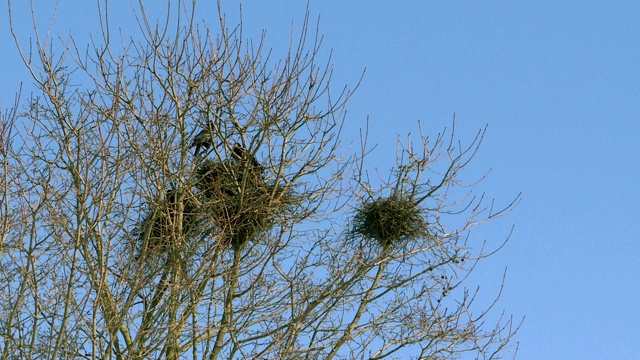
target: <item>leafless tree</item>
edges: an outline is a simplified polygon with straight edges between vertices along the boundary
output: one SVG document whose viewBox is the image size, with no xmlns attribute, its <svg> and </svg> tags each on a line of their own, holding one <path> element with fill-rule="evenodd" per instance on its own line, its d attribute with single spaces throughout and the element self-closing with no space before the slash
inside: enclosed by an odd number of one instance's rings
<svg viewBox="0 0 640 360">
<path fill-rule="evenodd" d="M 261 40 L 257 45 L 242 38 L 241 25 L 229 28 L 219 4 L 216 31 L 195 20 L 195 3 L 176 1 L 163 26 L 147 16 L 142 3 L 133 8 L 142 36 L 137 38 L 114 34 L 108 24 L 108 7 L 101 7 L 102 37 L 88 48 L 35 31 L 28 47 L 12 26 L 20 54 L 39 91 L 3 114 L 0 129 L 1 190 L 0 223 L 0 351 L 2 358 L 117 359 L 243 359 L 381 359 L 407 356 L 423 359 L 452 358 L 469 352 L 476 358 L 496 358 L 515 353 L 507 345 L 521 324 L 508 316 L 492 326 L 485 321 L 489 308 L 474 309 L 475 292 L 462 285 L 478 261 L 491 254 L 471 249 L 470 228 L 508 213 L 519 199 L 499 210 L 471 193 L 454 199 L 453 185 L 461 185 L 460 174 L 477 152 L 485 131 L 463 147 L 449 130 L 430 138 L 422 133 L 417 144 L 399 141 L 398 161 L 384 181 L 368 177 L 366 129 L 358 153 L 343 155 L 340 139 L 345 105 L 352 92 L 344 88 L 335 94 L 330 63 L 319 63 L 321 37 L 310 32 L 308 15 L 287 54 L 277 62 Z"/>
</svg>

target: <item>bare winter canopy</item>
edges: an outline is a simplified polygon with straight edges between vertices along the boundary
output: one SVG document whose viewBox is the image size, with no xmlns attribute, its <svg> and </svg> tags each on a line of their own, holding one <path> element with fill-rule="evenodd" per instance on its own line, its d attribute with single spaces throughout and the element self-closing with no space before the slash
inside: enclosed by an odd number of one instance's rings
<svg viewBox="0 0 640 360">
<path fill-rule="evenodd" d="M 399 144 L 398 162 L 381 181 L 369 179 L 365 134 L 360 153 L 348 154 L 339 141 L 350 90 L 333 91 L 330 63 L 319 63 L 319 37 L 309 36 L 307 19 L 286 56 L 279 60 L 260 43 L 243 40 L 240 26 L 228 27 L 219 6 L 214 30 L 193 17 L 192 5 L 179 2 L 168 16 L 174 25 L 155 25 L 141 6 L 134 9 L 142 36 L 119 35 L 105 24 L 118 13 L 102 11 L 103 30 L 90 47 L 34 33 L 31 42 L 15 33 L 16 45 L 39 90 L 4 114 L 0 126 L 0 285 L 0 358 L 115 359 L 307 359 L 452 358 L 468 352 L 476 358 L 495 358 L 514 353 L 507 345 L 520 324 L 507 317 L 487 323 L 487 308 L 474 308 L 475 293 L 462 284 L 477 262 L 486 257 L 482 242 L 471 248 L 470 228 L 507 213 L 517 201 L 497 211 L 479 195 L 452 199 L 451 185 L 460 184 L 459 174 L 474 156 L 484 135 L 484 129 L 465 147 L 455 140 L 451 131 Z"/>
</svg>

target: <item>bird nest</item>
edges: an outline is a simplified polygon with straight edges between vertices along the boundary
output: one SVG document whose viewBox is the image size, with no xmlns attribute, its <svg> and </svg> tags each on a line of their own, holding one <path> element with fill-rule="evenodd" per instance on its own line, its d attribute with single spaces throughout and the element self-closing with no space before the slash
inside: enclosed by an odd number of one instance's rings
<svg viewBox="0 0 640 360">
<path fill-rule="evenodd" d="M 195 198 L 187 198 L 187 194 L 183 194 L 181 210 L 178 201 L 178 189 L 171 189 L 166 192 L 165 197 L 152 204 L 148 213 L 141 223 L 136 232 L 136 237 L 139 241 L 140 246 L 138 254 L 159 252 L 166 253 L 169 247 L 176 244 L 183 236 L 189 233 L 193 230 L 198 219 L 198 207 Z M 140 258 L 139 254 L 136 258 Z"/>
<path fill-rule="evenodd" d="M 138 259 L 144 254 L 159 254 L 165 257 L 174 244 L 187 245 L 180 241 L 191 241 L 196 238 L 215 237 L 221 246 L 231 246 L 235 251 L 240 250 L 249 240 L 254 241 L 273 226 L 277 217 L 289 211 L 295 200 L 290 191 L 286 191 L 284 187 L 276 183 L 267 183 L 264 174 L 264 168 L 244 149 L 236 145 L 230 158 L 219 161 L 205 159 L 195 171 L 194 188 L 184 187 L 167 191 L 164 197 L 152 203 L 148 214 L 136 229 L 135 238 L 138 242 Z M 180 207 L 178 198 L 183 199 Z"/>
<path fill-rule="evenodd" d="M 277 215 L 283 212 L 286 207 L 288 197 L 278 185 L 269 184 L 265 181 L 263 168 L 255 160 L 247 159 L 233 159 L 224 161 L 205 160 L 197 170 L 196 187 L 199 191 L 200 199 L 205 209 L 203 213 L 210 216 L 220 237 L 221 245 L 226 246 L 231 245 L 234 250 L 238 250 L 250 240 L 254 240 L 260 234 L 271 228 Z"/>
<path fill-rule="evenodd" d="M 394 196 L 384 198 L 379 198 L 372 201 L 366 202 L 358 209 L 354 219 L 353 233 L 369 239 L 375 239 L 385 248 L 404 241 L 419 238 L 423 236 L 427 233 L 427 223 L 423 215 L 423 211 L 416 202 L 410 199 L 404 199 Z"/>
</svg>

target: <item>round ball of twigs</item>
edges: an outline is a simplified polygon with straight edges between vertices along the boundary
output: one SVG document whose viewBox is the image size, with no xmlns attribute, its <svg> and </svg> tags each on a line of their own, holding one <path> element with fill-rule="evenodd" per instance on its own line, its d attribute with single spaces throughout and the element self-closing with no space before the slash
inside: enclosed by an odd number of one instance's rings
<svg viewBox="0 0 640 360">
<path fill-rule="evenodd" d="M 405 241 L 422 237 L 427 234 L 427 224 L 423 212 L 418 203 L 410 199 L 404 199 L 394 196 L 384 198 L 380 198 L 363 203 L 357 210 L 354 221 L 353 233 L 369 239 L 375 239 L 385 248 Z"/>
<path fill-rule="evenodd" d="M 202 202 L 206 210 L 204 212 L 215 222 L 218 232 L 223 234 L 221 240 L 223 246 L 231 245 L 233 249 L 237 251 L 250 240 L 255 240 L 258 235 L 268 230 L 273 224 L 276 215 L 284 211 L 287 203 L 286 198 L 276 185 L 268 184 L 263 175 L 263 168 L 248 161 L 233 160 L 221 161 L 206 160 L 197 170 L 197 179 L 196 186 L 202 196 Z"/>
</svg>

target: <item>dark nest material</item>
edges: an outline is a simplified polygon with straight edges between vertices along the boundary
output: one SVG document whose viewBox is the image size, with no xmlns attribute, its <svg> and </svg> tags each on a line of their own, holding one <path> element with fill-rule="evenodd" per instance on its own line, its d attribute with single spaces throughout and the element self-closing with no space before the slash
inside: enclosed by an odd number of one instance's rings
<svg viewBox="0 0 640 360">
<path fill-rule="evenodd" d="M 177 239 L 183 238 L 195 227 L 198 217 L 198 207 L 194 198 L 186 199 L 187 194 L 183 194 L 182 215 L 180 216 L 180 209 L 178 202 L 178 189 L 171 189 L 166 192 L 165 197 L 152 205 L 148 214 L 144 219 L 137 230 L 137 237 L 140 245 L 139 254 L 136 258 L 140 258 L 142 253 L 149 253 L 158 252 L 163 254 L 167 252 L 169 247 L 177 243 Z"/>
<path fill-rule="evenodd" d="M 225 247 L 231 245 L 234 250 L 239 250 L 250 240 L 255 240 L 258 235 L 267 231 L 273 226 L 275 218 L 286 210 L 291 199 L 282 190 L 280 186 L 267 183 L 264 176 L 264 169 L 254 158 L 246 153 L 241 157 L 236 153 L 233 159 L 221 161 L 206 160 L 197 170 L 197 176 L 196 187 L 199 191 L 199 197 L 205 209 L 203 213 L 212 219 L 217 232 L 221 234 L 220 243 Z"/>
<path fill-rule="evenodd" d="M 420 238 L 427 234 L 427 223 L 423 215 L 423 211 L 417 203 L 410 199 L 402 199 L 395 196 L 384 198 L 379 198 L 375 200 L 364 203 L 357 211 L 354 221 L 353 234 L 359 235 L 369 239 L 375 239 L 385 248 L 398 243 L 408 240 Z"/>
</svg>

